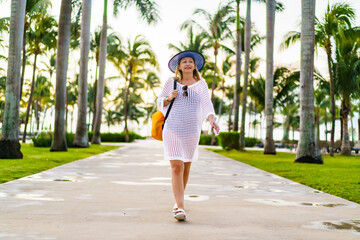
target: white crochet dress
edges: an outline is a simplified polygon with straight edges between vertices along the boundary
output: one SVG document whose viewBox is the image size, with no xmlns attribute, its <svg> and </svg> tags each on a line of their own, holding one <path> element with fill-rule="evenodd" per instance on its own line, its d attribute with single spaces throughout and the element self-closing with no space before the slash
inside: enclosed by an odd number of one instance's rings
<svg viewBox="0 0 360 240">
<path fill-rule="evenodd" d="M 202 79 L 189 86 L 187 90 L 189 96 L 183 96 L 184 90 L 182 89 L 184 85 L 177 82 L 178 95 L 174 101 L 173 105 L 167 118 L 163 130 L 164 154 L 165 160 L 181 160 L 185 162 L 195 162 L 198 158 L 198 145 L 201 132 L 201 127 L 204 120 L 211 114 L 215 115 L 213 106 L 209 94 L 207 83 Z M 157 100 L 158 109 L 165 115 L 170 105 L 164 106 L 164 100 L 174 89 L 174 78 L 169 78 L 166 82 L 162 91 Z"/>
</svg>

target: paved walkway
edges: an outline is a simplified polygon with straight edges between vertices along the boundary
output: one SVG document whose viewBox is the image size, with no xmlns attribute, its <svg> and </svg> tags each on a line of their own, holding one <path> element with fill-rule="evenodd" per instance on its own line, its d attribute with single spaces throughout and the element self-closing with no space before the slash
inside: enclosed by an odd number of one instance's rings
<svg viewBox="0 0 360 240">
<path fill-rule="evenodd" d="M 335 240 L 360 239 L 360 205 L 318 191 L 216 154 L 201 148 L 199 161 L 193 165 L 185 200 L 188 222 L 177 222 L 172 217 L 173 198 L 171 190 L 169 164 L 163 160 L 162 143 L 152 140 L 137 142 L 109 152 L 71 163 L 38 174 L 0 185 L 0 239 L 13 240 L 27 239 L 56 240 L 133 240 L 152 239 L 156 240 L 191 239 L 202 240 L 255 239 L 318 240 L 322 239 Z"/>
</svg>

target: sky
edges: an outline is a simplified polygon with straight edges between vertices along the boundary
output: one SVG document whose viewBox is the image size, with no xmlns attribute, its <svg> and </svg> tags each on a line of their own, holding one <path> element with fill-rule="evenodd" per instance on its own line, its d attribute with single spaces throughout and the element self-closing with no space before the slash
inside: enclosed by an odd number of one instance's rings
<svg viewBox="0 0 360 240">
<path fill-rule="evenodd" d="M 156 24 L 150 26 L 140 19 L 134 7 L 125 10 L 121 10 L 119 16 L 114 17 L 112 13 L 112 0 L 109 0 L 108 23 L 111 28 L 108 32 L 117 32 L 125 42 L 129 39 L 133 40 L 139 34 L 143 35 L 150 43 L 157 56 L 160 67 L 160 73 L 161 81 L 165 82 L 167 78 L 172 76 L 172 73 L 167 69 L 168 59 L 177 52 L 168 49 L 168 44 L 171 43 L 175 45 L 186 41 L 186 31 L 180 31 L 180 25 L 185 21 L 190 18 L 194 19 L 200 23 L 204 23 L 201 18 L 192 16 L 195 9 L 202 8 L 213 14 L 218 8 L 220 1 L 214 0 L 158 0 L 156 1 L 159 6 L 161 21 Z M 296 69 L 300 68 L 300 44 L 297 44 L 284 51 L 279 51 L 279 46 L 287 32 L 292 31 L 300 31 L 301 13 L 301 0 L 281 0 L 285 8 L 284 12 L 277 12 L 275 17 L 274 62 L 274 66 L 285 66 Z M 256 29 L 261 35 L 265 36 L 266 32 L 266 5 L 252 1 L 252 21 Z M 92 32 L 96 30 L 102 25 L 103 5 L 103 0 L 92 0 L 92 7 L 91 26 Z M 315 66 L 324 76 L 328 76 L 327 67 L 326 56 L 323 50 L 319 50 L 315 58 Z M 259 74 L 265 75 L 265 59 L 266 53 L 265 40 L 254 50 L 253 55 L 263 59 L 259 68 Z M 327 0 L 316 0 L 316 16 L 321 17 L 324 15 L 328 2 Z M 10 4 L 11 0 L 4 0 L 1 4 L 0 17 L 6 17 L 10 15 Z M 357 0 L 345 1 L 356 9 L 357 17 L 356 25 L 360 26 L 360 1 Z M 51 14 L 58 20 L 60 9 L 60 0 L 53 0 Z M 106 71 L 106 77 L 118 76 L 117 71 L 109 64 L 107 64 Z M 246 8 L 245 2 L 240 5 L 240 15 L 245 18 Z M 69 64 L 69 71 L 78 71 L 77 64 Z M 89 68 L 90 80 L 93 79 L 95 64 Z M 79 55 L 70 55 L 70 61 L 77 61 Z M 328 3 L 340 2 L 332 0 Z M 219 61 L 221 63 L 221 55 Z M 29 70 L 27 74 L 31 74 Z M 112 83 L 116 85 L 116 81 Z"/>
</svg>

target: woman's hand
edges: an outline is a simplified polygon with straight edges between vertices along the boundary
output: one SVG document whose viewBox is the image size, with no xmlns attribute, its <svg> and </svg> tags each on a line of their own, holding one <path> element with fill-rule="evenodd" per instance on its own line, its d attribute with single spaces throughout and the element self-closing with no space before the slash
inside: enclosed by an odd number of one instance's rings
<svg viewBox="0 0 360 240">
<path fill-rule="evenodd" d="M 178 94 L 178 90 L 173 90 L 169 96 L 168 95 L 168 100 L 171 101 L 176 98 Z"/>
<path fill-rule="evenodd" d="M 215 131 L 217 135 L 219 133 L 220 129 L 219 125 L 215 122 L 215 116 L 213 115 L 209 115 L 208 119 L 210 123 L 210 124 Z"/>
</svg>

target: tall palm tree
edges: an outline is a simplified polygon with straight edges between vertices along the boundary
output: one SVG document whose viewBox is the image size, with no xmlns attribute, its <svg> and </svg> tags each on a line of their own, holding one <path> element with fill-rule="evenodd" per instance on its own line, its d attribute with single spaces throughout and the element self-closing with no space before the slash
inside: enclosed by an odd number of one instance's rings
<svg viewBox="0 0 360 240">
<path fill-rule="evenodd" d="M 12 0 L 11 5 L 10 30 L 8 64 L 6 88 L 6 96 L 3 121 L 1 138 L 0 139 L 0 158 L 5 158 L 20 159 L 24 157 L 20 150 L 21 146 L 19 142 L 19 109 L 20 77 L 21 55 L 21 49 L 23 37 L 25 12 L 25 8 L 26 0 Z"/>
<path fill-rule="evenodd" d="M 355 17 L 355 10 L 345 3 L 335 3 L 331 6 L 328 4 L 323 20 L 315 19 L 315 44 L 325 50 L 327 56 L 328 70 L 330 78 L 330 92 L 331 104 L 332 126 L 331 130 L 330 151 L 330 156 L 333 156 L 334 150 L 335 122 L 336 116 L 335 107 L 335 85 L 333 73 L 334 71 L 332 66 L 333 62 L 332 56 L 333 54 L 333 48 L 332 43 L 337 34 L 339 29 L 343 28 L 347 28 L 351 27 L 351 22 Z M 291 44 L 295 42 L 300 40 L 300 32 L 293 31 L 288 33 L 283 43 L 282 42 L 282 47 L 287 47 Z"/>
<path fill-rule="evenodd" d="M 27 58 L 26 53 L 27 33 L 30 28 L 31 25 L 34 20 L 39 14 L 42 15 L 46 15 L 47 12 L 51 6 L 51 1 L 49 0 L 26 0 L 25 16 L 24 27 L 23 39 L 22 54 L 22 67 L 21 78 L 20 97 L 20 101 L 22 97 L 23 86 L 25 73 L 26 65 L 26 60 Z"/>
<path fill-rule="evenodd" d="M 233 12 L 233 8 L 229 5 L 224 5 L 219 4 L 219 6 L 215 13 L 212 14 L 203 9 L 196 9 L 192 15 L 199 15 L 205 17 L 206 21 L 206 27 L 201 26 L 200 24 L 193 20 L 187 20 L 182 24 L 181 29 L 189 28 L 195 25 L 200 28 L 202 34 L 204 34 L 212 46 L 215 61 L 214 64 L 213 77 L 211 97 L 212 102 L 214 102 L 214 92 L 216 84 L 217 72 L 217 59 L 220 48 L 233 52 L 229 48 L 222 44 L 224 40 L 232 37 L 231 31 L 229 27 L 229 23 L 233 23 L 235 20 L 231 13 Z"/>
<path fill-rule="evenodd" d="M 102 113 L 103 97 L 104 93 L 105 69 L 105 64 L 107 52 L 107 10 L 108 0 L 104 0 L 104 6 L 103 23 L 102 27 L 100 44 L 99 69 L 99 79 L 97 84 L 96 103 L 96 107 L 94 133 L 91 142 L 94 144 L 100 144 L 101 141 L 100 136 L 100 130 Z M 147 22 L 148 24 L 155 23 L 159 20 L 159 13 L 158 6 L 155 1 L 151 0 L 114 0 L 113 5 L 113 9 L 115 17 L 121 8 L 126 9 L 133 4 L 140 13 L 141 18 Z"/>
<path fill-rule="evenodd" d="M 359 98 L 359 93 L 360 59 L 360 29 L 356 27 L 344 30 L 340 29 L 338 37 L 336 39 L 336 43 L 337 47 L 335 53 L 336 62 L 334 63 L 335 77 L 334 75 L 336 89 L 341 98 L 341 105 L 340 114 L 342 121 L 342 136 L 341 155 L 351 155 L 351 149 L 349 141 L 348 121 L 348 117 L 351 111 L 351 98 L 355 96 Z"/>
<path fill-rule="evenodd" d="M 276 154 L 275 144 L 273 138 L 273 60 L 274 38 L 274 33 L 275 11 L 275 0 L 269 0 L 265 3 L 267 4 L 266 11 L 267 20 L 266 55 L 266 75 L 265 98 L 265 104 L 266 126 L 266 134 L 264 148 L 264 154 Z"/>
<path fill-rule="evenodd" d="M 245 59 L 244 68 L 244 83 L 242 97 L 242 113 L 241 117 L 240 140 L 240 149 L 243 149 L 245 146 L 245 122 L 246 110 L 247 100 L 248 82 L 250 63 L 251 38 L 251 4 L 252 0 L 246 0 L 247 6 L 245 25 L 244 42 Z M 276 2 L 276 11 L 283 11 L 284 9 L 282 3 L 278 2 Z M 263 0 L 257 0 L 257 2 L 261 2 L 265 3 L 267 1 Z"/>
<path fill-rule="evenodd" d="M 95 114 L 94 133 L 92 137 L 91 144 L 100 144 L 101 139 L 100 136 L 100 130 L 102 114 L 103 102 L 104 89 L 105 81 L 105 69 L 107 50 L 107 10 L 108 0 L 104 0 L 104 4 L 103 21 L 100 37 L 99 60 L 99 78 L 97 82 L 96 91 L 96 103 Z"/>
<path fill-rule="evenodd" d="M 88 138 L 86 118 L 87 114 L 88 84 L 87 80 L 88 64 L 88 57 L 90 49 L 90 31 L 91 9 L 91 0 L 82 0 L 82 10 L 81 33 L 81 37 L 80 50 L 81 54 L 80 61 L 79 87 L 78 113 L 76 132 L 74 139 L 73 146 L 80 147 L 89 147 L 89 142 Z"/>
<path fill-rule="evenodd" d="M 23 142 L 25 142 L 25 137 L 26 137 L 28 121 L 29 121 L 30 109 L 33 102 L 33 95 L 35 84 L 36 78 L 37 64 L 38 56 L 44 54 L 46 50 L 54 48 L 56 45 L 56 33 L 54 29 L 57 25 L 56 20 L 50 16 L 46 14 L 45 15 L 40 13 L 40 14 L 34 16 L 33 24 L 31 24 L 30 29 L 28 34 L 29 46 L 29 52 L 34 55 L 33 70 L 32 79 L 30 93 L 28 102 L 25 122 L 24 129 Z"/>
<path fill-rule="evenodd" d="M 195 25 L 201 29 L 201 33 L 205 35 L 209 42 L 212 46 L 214 55 L 214 66 L 212 83 L 211 88 L 211 100 L 214 105 L 215 103 L 215 91 L 217 79 L 217 60 L 219 51 L 221 48 L 233 54 L 233 50 L 222 44 L 224 40 L 233 38 L 229 25 L 230 24 L 235 22 L 235 19 L 232 14 L 234 10 L 230 4 L 224 5 L 220 3 L 216 12 L 212 14 L 203 9 L 196 9 L 192 15 L 199 15 L 205 17 L 206 21 L 206 28 L 202 27 L 200 24 L 193 20 L 188 20 L 183 23 L 181 29 L 188 28 Z M 215 138 L 213 129 L 211 129 L 212 135 L 211 144 L 214 144 Z"/>
<path fill-rule="evenodd" d="M 315 141 L 314 120 L 314 92 L 313 83 L 314 61 L 315 29 L 314 31 L 315 11 L 315 0 L 302 0 L 302 11 L 301 40 L 301 59 L 300 82 L 300 135 L 297 149 L 295 162 L 302 163 L 314 163 L 321 164 L 323 163 L 320 151 L 317 146 L 317 142 Z"/>
<path fill-rule="evenodd" d="M 125 136 L 125 141 L 128 142 L 129 140 L 129 133 L 127 124 L 128 116 L 128 110 L 130 107 L 128 104 L 128 99 L 130 95 L 132 85 L 137 73 L 142 70 L 147 65 L 157 68 L 158 66 L 155 53 L 153 51 L 148 41 L 144 39 L 140 34 L 135 39 L 133 43 L 129 40 L 127 45 L 126 52 L 127 57 L 124 63 L 126 67 L 125 78 L 127 84 L 125 84 L 124 109 L 124 114 L 125 126 L 124 130 L 126 135 Z"/>
<path fill-rule="evenodd" d="M 65 135 L 65 110 L 66 88 L 68 61 L 71 33 L 71 20 L 72 4 L 72 0 L 62 0 L 59 21 L 58 41 L 57 46 L 57 51 L 56 70 L 57 68 L 56 77 L 56 82 L 55 105 L 55 112 L 54 135 L 52 145 L 50 151 L 67 151 L 67 145 Z"/>
</svg>

